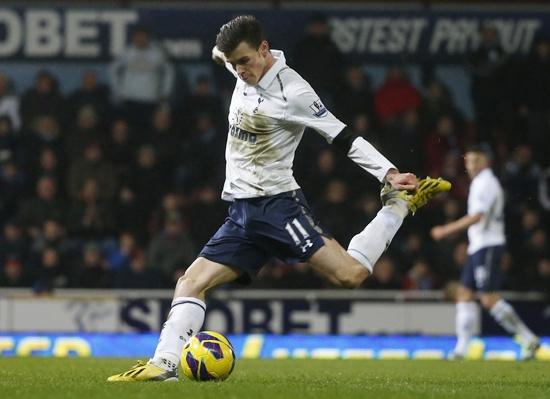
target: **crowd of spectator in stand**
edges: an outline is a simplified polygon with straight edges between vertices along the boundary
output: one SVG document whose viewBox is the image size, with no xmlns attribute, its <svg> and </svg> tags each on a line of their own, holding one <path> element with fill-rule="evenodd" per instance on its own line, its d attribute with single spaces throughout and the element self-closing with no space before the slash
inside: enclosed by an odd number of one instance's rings
<svg viewBox="0 0 550 399">
<path fill-rule="evenodd" d="M 145 28 L 137 28 L 130 46 L 111 64 L 109 85 L 99 81 L 95 71 L 84 71 L 80 88 L 65 96 L 58 88 L 58 77 L 47 71 L 37 73 L 33 86 L 23 94 L 15 92 L 8 76 L 0 75 L 0 287 L 32 287 L 37 293 L 67 287 L 102 288 L 171 288 L 225 218 L 227 206 L 219 197 L 225 170 L 226 108 L 232 80 L 216 79 L 221 69 L 201 76 L 181 99 L 172 101 L 176 80 L 173 66 Z M 348 64 L 330 39 L 327 23 L 322 18 L 313 20 L 306 35 L 293 52 L 287 51 L 288 63 L 312 83 L 332 112 L 381 150 L 402 169 L 420 175 L 441 176 L 453 182 L 454 190 L 407 220 L 363 287 L 371 289 L 445 289 L 455 282 L 466 259 L 466 236 L 460 235 L 435 243 L 428 237 L 431 226 L 459 218 L 465 211 L 468 182 L 462 159 L 465 144 L 481 139 L 490 143 L 495 151 L 494 168 L 506 191 L 508 251 L 501 266 L 505 273 L 505 289 L 550 291 L 550 40 L 539 40 L 529 58 L 510 58 L 500 49 L 497 31 L 486 26 L 480 47 L 469 59 L 476 120 L 466 120 L 456 107 L 449 89 L 437 79 L 428 79 L 424 88 L 414 87 L 401 67 L 389 66 L 383 84 L 373 88 L 363 65 Z M 380 206 L 378 183 L 313 132 L 307 131 L 295 159 L 295 174 L 320 222 L 344 245 L 373 218 Z M 330 286 L 305 265 L 286 265 L 275 259 L 262 270 L 253 288 L 320 288 Z"/>
</svg>

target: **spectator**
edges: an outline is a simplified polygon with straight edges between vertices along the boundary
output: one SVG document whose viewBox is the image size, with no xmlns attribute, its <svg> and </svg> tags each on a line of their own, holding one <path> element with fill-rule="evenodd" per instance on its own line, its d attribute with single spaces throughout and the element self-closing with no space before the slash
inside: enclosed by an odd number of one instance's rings
<svg viewBox="0 0 550 399">
<path fill-rule="evenodd" d="M 8 258 L 16 259 L 21 262 L 26 262 L 29 250 L 29 243 L 21 227 L 13 220 L 9 220 L 3 224 L 3 233 L 0 237 L 0 263 L 4 263 Z"/>
<path fill-rule="evenodd" d="M 177 190 L 184 191 L 188 191 L 199 183 L 217 181 L 221 180 L 221 175 L 224 170 L 224 164 L 222 156 L 216 158 L 215 154 L 223 154 L 223 147 L 225 144 L 225 137 L 220 134 L 210 116 L 206 114 L 202 114 L 197 116 L 195 123 L 190 135 L 183 142 L 183 146 L 179 164 L 175 173 L 175 185 Z M 204 154 L 211 154 L 207 159 Z"/>
<path fill-rule="evenodd" d="M 126 231 L 130 232 L 135 236 L 138 243 L 145 245 L 148 241 L 150 237 L 149 224 L 151 215 L 147 213 L 147 210 L 143 209 L 141 203 L 136 197 L 135 191 L 126 182 L 123 183 L 118 192 L 115 200 L 116 218 L 116 225 L 119 231 Z"/>
<path fill-rule="evenodd" d="M 21 121 L 19 111 L 19 100 L 15 94 L 13 94 L 14 90 L 13 89 L 12 84 L 9 79 L 6 75 L 0 73 L 0 117 L 7 117 L 16 132 L 21 128 Z"/>
<path fill-rule="evenodd" d="M 340 86 L 342 79 L 342 72 L 344 64 L 344 56 L 332 40 L 331 35 L 331 29 L 327 17 L 321 13 L 313 16 L 306 27 L 306 34 L 303 39 L 299 41 L 294 50 L 291 58 L 289 64 L 301 74 L 311 85 L 316 91 L 324 102 L 326 102 L 329 107 L 332 102 L 332 93 Z"/>
<path fill-rule="evenodd" d="M 180 121 L 183 126 L 194 126 L 196 117 L 203 114 L 208 115 L 217 129 L 226 128 L 227 123 L 223 116 L 223 108 L 221 99 L 214 91 L 213 85 L 209 76 L 203 74 L 198 77 L 194 90 L 191 94 L 185 97 L 183 101 L 182 114 L 182 120 Z"/>
<path fill-rule="evenodd" d="M 59 158 L 53 147 L 43 147 L 38 156 L 37 164 L 30 169 L 30 176 L 32 185 L 36 187 L 36 182 L 43 176 L 48 176 L 57 182 L 58 186 L 58 190 L 61 194 L 65 192 L 65 174 L 66 166 Z"/>
<path fill-rule="evenodd" d="M 359 219 L 354 207 L 350 207 L 350 199 L 348 196 L 348 186 L 344 181 L 334 179 L 327 182 L 326 188 L 323 196 L 320 202 L 315 207 L 315 214 L 323 215 L 323 224 L 331 234 L 340 242 L 348 243 L 354 235 L 354 232 L 360 230 L 360 226 L 364 225 L 364 221 Z"/>
<path fill-rule="evenodd" d="M 402 115 L 407 111 L 412 110 L 418 110 L 421 101 L 421 97 L 418 91 L 410 82 L 407 76 L 403 70 L 395 66 L 388 68 L 385 80 L 381 86 L 377 90 L 375 96 L 375 105 L 377 114 L 382 123 L 386 124 L 395 122 L 396 118 Z"/>
<path fill-rule="evenodd" d="M 157 157 L 155 150 L 151 145 L 143 145 L 138 150 L 136 157 L 136 164 L 129 173 L 131 174 L 126 177 L 136 195 L 137 200 L 140 204 L 140 207 L 148 216 L 160 200 L 165 189 L 167 177 L 163 174 L 158 164 Z"/>
<path fill-rule="evenodd" d="M 22 262 L 18 258 L 14 257 L 10 257 L 6 259 L 1 261 L 2 267 L 0 271 L 0 287 L 17 288 L 28 287 L 31 285 L 31 281 L 25 268 Z"/>
<path fill-rule="evenodd" d="M 84 247 L 82 255 L 82 258 L 75 268 L 72 279 L 71 285 L 75 287 L 88 288 L 109 288 L 111 285 L 111 276 L 107 269 L 107 266 L 98 244 L 94 242 L 88 242 Z"/>
<path fill-rule="evenodd" d="M 121 118 L 116 118 L 111 125 L 111 134 L 107 141 L 106 152 L 106 157 L 113 165 L 116 171 L 116 175 L 120 178 L 129 174 L 134 158 L 136 143 L 129 126 L 125 119 Z"/>
<path fill-rule="evenodd" d="M 427 260 L 422 258 L 417 258 L 413 263 L 411 268 L 407 272 L 404 279 L 403 284 L 403 289 L 410 290 L 430 290 L 435 289 L 437 285 L 429 264 Z"/>
<path fill-rule="evenodd" d="M 335 114 L 339 116 L 341 120 L 348 124 L 352 122 L 354 117 L 358 114 L 366 114 L 371 122 L 376 115 L 374 108 L 374 96 L 370 81 L 366 75 L 363 66 L 355 64 L 346 68 L 345 73 L 345 78 L 343 84 L 337 88 L 337 93 L 335 97 Z"/>
<path fill-rule="evenodd" d="M 50 148 L 55 151 L 58 159 L 64 159 L 64 155 L 65 155 L 62 132 L 58 120 L 52 116 L 47 115 L 44 115 L 36 117 L 29 130 L 24 135 L 23 144 L 25 151 L 27 160 L 31 168 L 36 168 L 36 164 L 38 163 L 38 156 L 44 148 Z"/>
<path fill-rule="evenodd" d="M 87 180 L 92 179 L 96 180 L 101 189 L 99 195 L 101 199 L 108 200 L 113 198 L 117 188 L 117 178 L 115 170 L 113 166 L 110 162 L 103 159 L 103 151 L 100 145 L 97 141 L 91 141 L 85 147 L 83 157 L 72 164 L 69 171 L 68 180 L 68 192 L 71 198 L 75 199 L 79 198 L 84 184 Z"/>
<path fill-rule="evenodd" d="M 550 256 L 547 255 L 538 262 L 537 269 L 538 274 L 535 280 L 535 289 L 541 292 L 546 294 L 547 296 L 550 295 Z"/>
<path fill-rule="evenodd" d="M 23 202 L 18 213 L 18 219 L 23 227 L 33 238 L 38 236 L 42 224 L 48 219 L 55 219 L 63 221 L 66 215 L 66 210 L 64 202 L 58 196 L 57 187 L 57 183 L 52 177 L 46 176 L 41 176 L 36 184 L 36 197 L 30 198 Z"/>
<path fill-rule="evenodd" d="M 125 116 L 135 130 L 150 127 L 152 113 L 159 103 L 168 100 L 173 90 L 174 78 L 174 70 L 167 57 L 160 45 L 152 39 L 149 29 L 144 26 L 137 26 L 132 34 L 132 43 L 113 63 L 110 69 L 111 85 L 115 101 L 120 102 Z"/>
<path fill-rule="evenodd" d="M 68 286 L 69 280 L 69 274 L 67 270 L 67 266 L 64 262 L 56 248 L 46 247 L 39 255 L 37 260 L 33 265 L 34 282 L 33 287 L 35 291 L 40 293 L 45 292 L 50 292 L 57 288 L 64 288 Z"/>
<path fill-rule="evenodd" d="M 539 178 L 541 172 L 539 167 L 533 160 L 532 149 L 527 145 L 519 145 L 515 150 L 512 157 L 506 164 L 504 168 L 503 185 L 508 195 L 506 197 L 508 210 L 517 215 L 517 211 L 521 210 L 521 206 L 527 206 L 536 207 L 537 205 Z"/>
<path fill-rule="evenodd" d="M 540 205 L 550 216 L 550 167 L 539 174 L 538 193 L 538 197 Z"/>
<path fill-rule="evenodd" d="M 171 180 L 175 166 L 180 155 L 181 140 L 173 124 L 172 115 L 170 109 L 165 106 L 160 106 L 155 112 L 153 116 L 153 127 L 148 141 L 154 148 L 158 162 L 158 166 L 161 173 L 166 179 Z"/>
<path fill-rule="evenodd" d="M 108 86 L 98 81 L 97 71 L 89 69 L 83 72 L 81 82 L 81 86 L 71 93 L 68 98 L 68 102 L 70 118 L 69 123 L 71 125 L 75 123 L 78 113 L 82 108 L 87 107 L 91 109 L 97 117 L 100 126 L 103 126 L 110 114 L 110 91 Z"/>
<path fill-rule="evenodd" d="M 499 33 L 495 26 L 490 24 L 485 24 L 481 29 L 481 39 L 479 47 L 469 57 L 468 63 L 472 77 L 471 86 L 471 95 L 473 102 L 477 125 L 478 140 L 495 144 L 495 131 L 498 121 L 498 116 L 501 105 L 501 89 L 504 82 L 502 78 L 503 66 L 507 60 L 507 56 L 502 47 L 500 41 Z"/>
<path fill-rule="evenodd" d="M 67 259 L 68 256 L 72 248 L 72 246 L 69 240 L 66 236 L 66 230 L 63 224 L 58 219 L 50 218 L 44 221 L 42 228 L 34 239 L 31 249 L 33 253 L 41 253 L 46 248 L 55 248 L 63 258 Z"/>
<path fill-rule="evenodd" d="M 185 270 L 193 261 L 196 255 L 196 251 L 195 246 L 184 225 L 181 215 L 175 213 L 168 215 L 164 225 L 164 229 L 152 239 L 147 256 L 149 265 L 160 272 L 163 276 L 167 286 L 172 286 L 175 282 L 177 273 L 181 270 Z"/>
<path fill-rule="evenodd" d="M 139 250 L 136 244 L 136 240 L 133 234 L 129 232 L 122 232 L 119 236 L 118 242 L 116 247 L 108 254 L 106 259 L 109 271 L 116 271 L 123 268 L 130 266 L 130 261 L 132 257 Z"/>
<path fill-rule="evenodd" d="M 550 156 L 550 126 L 548 122 L 548 113 L 550 110 L 550 39 L 546 38 L 542 38 L 537 41 L 532 54 L 526 62 L 521 65 L 520 73 L 512 78 L 520 80 L 518 84 L 518 110 L 519 116 L 525 118 L 528 132 L 526 141 L 533 148 L 535 160 L 545 166 L 550 166 L 549 160 Z M 519 144 L 516 136 L 514 144 Z"/>
<path fill-rule="evenodd" d="M 408 170 L 415 173 L 420 174 L 425 171 L 421 162 L 425 155 L 422 143 L 423 138 L 423 134 L 421 130 L 418 112 L 414 109 L 409 109 L 402 114 L 402 117 L 398 118 L 391 124 L 386 127 L 387 134 L 385 134 L 381 141 L 384 152 L 388 154 L 389 159 L 399 160 L 399 167 L 403 170 Z M 394 144 L 399 142 L 399 146 Z"/>
<path fill-rule="evenodd" d="M 115 232 L 115 218 L 114 209 L 108 201 L 102 198 L 99 181 L 92 177 L 85 179 L 78 198 L 74 200 L 68 212 L 67 223 L 69 233 L 85 240 L 97 240 L 106 239 L 112 236 Z"/>
<path fill-rule="evenodd" d="M 154 269 L 148 266 L 146 254 L 142 250 L 137 250 L 131 258 L 128 266 L 124 266 L 115 273 L 114 288 L 133 289 L 147 289 L 162 288 L 162 281 L 156 269 Z"/>
<path fill-rule="evenodd" d="M 2 223 L 8 218 L 15 214 L 18 206 L 23 196 L 27 180 L 25 175 L 21 170 L 14 160 L 10 158 L 8 153 L 0 153 L 0 189 L 1 193 L 0 200 L 0 223 Z M 8 158 L 3 159 L 2 156 L 8 156 Z"/>
<path fill-rule="evenodd" d="M 63 115 L 64 100 L 59 90 L 58 83 L 54 76 L 47 71 L 43 70 L 36 75 L 35 79 L 34 86 L 25 92 L 21 100 L 21 113 L 23 126 L 30 126 L 34 123 L 36 118 L 43 116 L 49 116 L 57 121 L 61 121 Z"/>
<path fill-rule="evenodd" d="M 458 121 L 461 119 L 458 111 L 453 103 L 449 89 L 443 83 L 433 79 L 428 85 L 426 90 L 426 94 L 422 101 L 419 114 L 420 114 L 421 129 L 424 131 L 432 131 L 436 129 L 437 123 L 442 116 L 451 116 L 454 120 Z"/>
<path fill-rule="evenodd" d="M 102 135 L 100 129 L 97 114 L 94 108 L 88 104 L 76 110 L 76 123 L 72 129 L 66 133 L 66 153 L 68 158 L 73 162 L 82 157 L 86 144 L 95 141 L 100 143 L 105 141 L 105 139 Z"/>
<path fill-rule="evenodd" d="M 370 278 L 366 279 L 362 288 L 382 290 L 397 290 L 401 289 L 401 284 L 397 275 L 395 264 L 392 258 L 384 254 L 378 261 L 373 270 L 373 274 Z"/>
<path fill-rule="evenodd" d="M 196 202 L 190 206 L 189 216 L 190 230 L 190 235 L 196 243 L 202 246 L 212 237 L 219 227 L 219 221 L 223 219 L 226 212 L 226 204 L 220 198 L 217 188 L 210 184 L 206 184 L 196 190 Z"/>
<path fill-rule="evenodd" d="M 8 116 L 4 115 L 5 116 L 0 116 L 0 157 L 6 157 L 6 152 L 16 159 L 20 160 L 20 141 L 13 128 L 11 120 Z"/>
<path fill-rule="evenodd" d="M 435 130 L 429 134 L 425 141 L 425 171 L 430 176 L 441 176 L 446 156 L 450 154 L 461 157 L 463 144 L 461 139 L 461 135 L 456 131 L 456 124 L 453 118 L 449 115 L 444 115 L 438 119 Z"/>
</svg>

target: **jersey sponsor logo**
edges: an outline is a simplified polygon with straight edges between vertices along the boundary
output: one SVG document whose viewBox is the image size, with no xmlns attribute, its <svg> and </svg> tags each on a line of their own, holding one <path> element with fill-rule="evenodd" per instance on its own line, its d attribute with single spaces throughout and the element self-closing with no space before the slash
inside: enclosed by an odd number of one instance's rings
<svg viewBox="0 0 550 399">
<path fill-rule="evenodd" d="M 230 135 L 240 140 L 246 141 L 252 144 L 255 144 L 257 140 L 257 135 L 254 133 L 249 132 L 238 127 L 234 125 L 230 125 L 229 131 Z"/>
<path fill-rule="evenodd" d="M 326 108 L 323 104 L 319 98 L 312 103 L 309 107 L 312 111 L 314 116 L 319 118 L 322 117 L 326 116 L 328 112 Z"/>
</svg>

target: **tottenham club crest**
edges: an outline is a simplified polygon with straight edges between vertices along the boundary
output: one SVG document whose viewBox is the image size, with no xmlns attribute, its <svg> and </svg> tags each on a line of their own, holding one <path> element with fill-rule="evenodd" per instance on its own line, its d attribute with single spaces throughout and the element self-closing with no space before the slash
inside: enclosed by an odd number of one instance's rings
<svg viewBox="0 0 550 399">
<path fill-rule="evenodd" d="M 314 116 L 318 118 L 326 116 L 327 112 L 328 112 L 324 105 L 322 103 L 320 99 L 316 99 L 309 107 L 312 111 Z"/>
</svg>

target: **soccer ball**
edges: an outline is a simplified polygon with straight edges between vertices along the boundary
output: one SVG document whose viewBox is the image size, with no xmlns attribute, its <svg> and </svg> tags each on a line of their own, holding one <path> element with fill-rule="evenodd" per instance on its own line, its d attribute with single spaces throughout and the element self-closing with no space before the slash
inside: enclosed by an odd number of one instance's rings
<svg viewBox="0 0 550 399">
<path fill-rule="evenodd" d="M 181 357 L 181 363 L 183 372 L 189 379 L 198 381 L 219 380 L 225 380 L 231 373 L 235 364 L 235 357 L 233 348 L 228 339 L 223 335 L 219 333 L 211 331 L 201 331 L 190 339 L 186 344 L 183 349 Z"/>
</svg>

